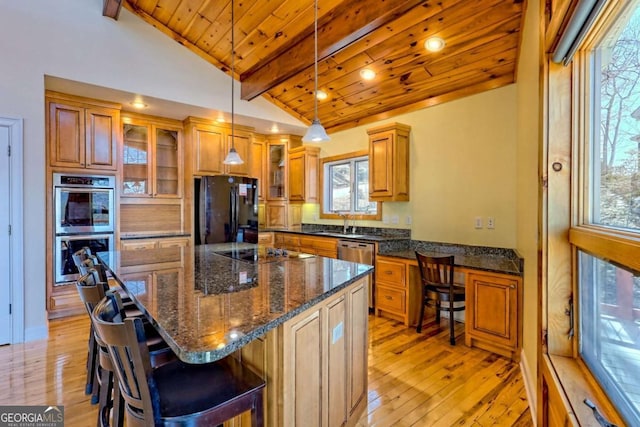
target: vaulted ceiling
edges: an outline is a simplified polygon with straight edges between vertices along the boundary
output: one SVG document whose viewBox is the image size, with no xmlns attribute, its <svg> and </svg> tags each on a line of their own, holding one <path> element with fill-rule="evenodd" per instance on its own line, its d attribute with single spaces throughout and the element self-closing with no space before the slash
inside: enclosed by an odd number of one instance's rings
<svg viewBox="0 0 640 427">
<path fill-rule="evenodd" d="M 318 102 L 318 117 L 328 132 L 346 129 L 509 84 L 515 81 L 524 3 L 518 0 L 318 0 L 318 88 L 328 94 L 328 98 Z M 241 81 L 241 97 L 248 100 L 261 95 L 301 120 L 309 123 L 314 117 L 314 0 L 234 0 L 235 77 Z M 231 0 L 124 0 L 124 7 L 215 66 L 230 74 L 231 67 Z M 438 36 L 446 42 L 444 49 L 434 53 L 424 49 L 424 41 L 431 36 Z M 104 0 L 104 14 L 117 19 L 120 0 Z M 364 81 L 359 73 L 364 67 L 375 71 L 376 77 L 370 81 Z"/>
</svg>

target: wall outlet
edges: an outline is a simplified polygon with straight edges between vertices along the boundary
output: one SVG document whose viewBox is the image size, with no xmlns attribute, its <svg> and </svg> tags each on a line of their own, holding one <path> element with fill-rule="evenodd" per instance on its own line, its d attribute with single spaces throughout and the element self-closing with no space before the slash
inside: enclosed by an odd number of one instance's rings
<svg viewBox="0 0 640 427">
<path fill-rule="evenodd" d="M 391 223 L 394 224 L 398 224 L 399 222 L 399 216 L 397 215 L 392 215 L 391 219 Z"/>
<path fill-rule="evenodd" d="M 482 217 L 478 216 L 474 218 L 476 219 L 475 220 L 474 225 L 476 229 L 481 229 L 483 228 Z"/>
<path fill-rule="evenodd" d="M 385 215 L 383 215 L 383 224 L 389 224 L 389 217 Z"/>
<path fill-rule="evenodd" d="M 406 225 L 411 225 L 412 223 L 412 217 L 409 215 L 407 215 L 405 221 Z"/>
<path fill-rule="evenodd" d="M 494 217 L 488 217 L 487 220 L 487 228 L 490 229 L 494 229 L 495 227 L 495 222 Z"/>
</svg>

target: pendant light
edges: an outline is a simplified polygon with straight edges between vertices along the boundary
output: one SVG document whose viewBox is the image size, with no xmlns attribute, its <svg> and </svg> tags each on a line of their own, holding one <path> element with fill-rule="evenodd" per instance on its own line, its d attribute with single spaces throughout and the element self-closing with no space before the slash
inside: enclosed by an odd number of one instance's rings
<svg viewBox="0 0 640 427">
<path fill-rule="evenodd" d="M 231 139 L 232 145 L 223 163 L 229 165 L 239 165 L 245 163 L 235 149 L 235 140 L 234 127 L 235 123 L 234 116 L 234 89 L 235 83 L 234 79 L 235 73 L 235 52 L 234 19 L 234 5 L 233 0 L 231 0 L 231 52 L 232 56 L 231 63 Z"/>
<path fill-rule="evenodd" d="M 330 139 L 322 125 L 320 123 L 318 116 L 318 101 L 317 97 L 318 91 L 318 53 L 317 14 L 317 0 L 315 0 L 314 7 L 314 39 L 315 47 L 314 54 L 315 52 L 314 61 L 314 118 L 311 125 L 302 139 L 303 142 L 325 142 L 330 140 Z"/>
</svg>

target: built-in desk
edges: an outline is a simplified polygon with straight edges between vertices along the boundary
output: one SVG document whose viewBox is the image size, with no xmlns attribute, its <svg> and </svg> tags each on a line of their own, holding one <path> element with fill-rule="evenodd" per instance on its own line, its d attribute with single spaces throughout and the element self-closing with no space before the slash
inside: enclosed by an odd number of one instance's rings
<svg viewBox="0 0 640 427">
<path fill-rule="evenodd" d="M 519 361 L 522 339 L 522 261 L 516 256 L 510 256 L 510 253 L 497 250 L 493 253 L 464 253 L 453 245 L 448 253 L 446 246 L 441 252 L 426 248 L 420 251 L 429 256 L 455 255 L 455 281 L 466 285 L 466 311 L 456 313 L 456 320 L 465 322 L 465 345 L 483 348 Z M 417 325 L 421 301 L 420 280 L 418 266 L 414 249 L 379 253 L 376 259 L 375 279 L 376 287 L 376 314 L 397 319 L 412 328 Z M 433 311 L 427 311 L 425 316 L 433 315 Z"/>
</svg>

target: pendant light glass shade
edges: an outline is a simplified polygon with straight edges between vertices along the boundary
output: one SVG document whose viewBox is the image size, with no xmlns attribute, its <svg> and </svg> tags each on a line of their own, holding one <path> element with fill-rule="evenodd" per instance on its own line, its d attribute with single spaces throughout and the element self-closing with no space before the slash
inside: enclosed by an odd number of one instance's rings
<svg viewBox="0 0 640 427">
<path fill-rule="evenodd" d="M 330 139 L 320 122 L 318 116 L 318 105 L 317 107 L 318 99 L 317 95 L 318 93 L 318 52 L 317 41 L 318 37 L 317 24 L 317 0 L 315 0 L 314 7 L 314 86 L 314 119 L 303 138 L 302 139 L 303 142 L 325 142 L 330 140 Z"/>
<path fill-rule="evenodd" d="M 234 165 L 239 165 L 244 163 L 240 156 L 237 152 L 234 147 L 232 147 L 224 160 L 223 164 Z"/>
<path fill-rule="evenodd" d="M 315 118 L 305 134 L 302 139 L 303 142 L 325 142 L 330 140 L 330 139 L 322 125 L 320 123 L 319 119 Z"/>
<path fill-rule="evenodd" d="M 231 165 L 239 165 L 245 163 L 235 149 L 235 141 L 234 126 L 235 122 L 234 117 L 234 92 L 235 60 L 234 14 L 234 5 L 232 0 L 231 3 L 231 52 L 232 56 L 231 77 L 231 147 L 223 162 L 224 164 Z"/>
</svg>

